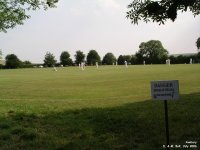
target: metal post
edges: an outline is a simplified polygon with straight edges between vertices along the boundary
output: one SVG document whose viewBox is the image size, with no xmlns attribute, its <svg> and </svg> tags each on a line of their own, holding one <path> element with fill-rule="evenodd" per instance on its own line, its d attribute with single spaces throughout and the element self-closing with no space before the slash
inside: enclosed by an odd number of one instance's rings
<svg viewBox="0 0 200 150">
<path fill-rule="evenodd" d="M 168 119 L 168 113 L 167 100 L 164 100 L 165 114 L 165 120 L 166 134 L 166 149 L 169 150 L 170 150 L 168 146 L 169 146 L 169 132 Z"/>
</svg>

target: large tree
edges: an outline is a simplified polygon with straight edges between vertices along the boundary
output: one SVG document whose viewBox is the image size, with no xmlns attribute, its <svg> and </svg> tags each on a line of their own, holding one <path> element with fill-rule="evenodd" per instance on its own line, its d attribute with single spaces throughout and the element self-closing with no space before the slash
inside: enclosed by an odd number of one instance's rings
<svg viewBox="0 0 200 150">
<path fill-rule="evenodd" d="M 100 60 L 101 62 L 100 57 L 96 50 L 90 50 L 87 56 L 87 63 L 90 65 L 95 65 L 97 61 L 99 64 Z"/>
<path fill-rule="evenodd" d="M 21 62 L 18 57 L 14 54 L 10 54 L 5 57 L 6 63 L 6 68 L 12 69 L 19 68 L 21 63 Z"/>
<path fill-rule="evenodd" d="M 135 55 L 136 59 L 135 63 L 138 64 L 143 64 L 144 58 L 143 59 L 143 54 L 139 52 L 135 52 L 137 53 Z"/>
<path fill-rule="evenodd" d="M 125 61 L 124 57 L 121 55 L 120 55 L 117 60 L 119 66 L 120 65 L 124 65 L 124 61 Z"/>
<path fill-rule="evenodd" d="M 116 62 L 116 58 L 112 53 L 108 53 L 103 57 L 102 64 L 108 65 L 111 65 Z"/>
<path fill-rule="evenodd" d="M 70 59 L 70 55 L 67 51 L 63 51 L 60 56 L 60 63 L 64 66 L 71 66 L 73 63 L 71 57 Z"/>
<path fill-rule="evenodd" d="M 137 57 L 133 55 L 132 54 L 131 59 L 130 61 L 132 65 L 137 63 Z"/>
<path fill-rule="evenodd" d="M 200 63 L 200 52 L 198 52 L 196 56 L 197 62 Z"/>
<path fill-rule="evenodd" d="M 117 60 L 119 66 L 120 65 L 124 65 L 125 63 L 125 61 L 128 61 L 126 62 L 131 63 L 131 56 L 129 55 L 120 55 Z"/>
<path fill-rule="evenodd" d="M 142 42 L 139 46 L 139 50 L 136 55 L 137 57 L 138 55 L 142 56 L 143 60 L 147 61 L 145 62 L 148 63 L 155 63 L 153 64 L 165 63 L 166 58 L 167 60 L 168 55 L 168 51 L 163 47 L 161 42 L 157 40 L 151 40 L 147 42 Z"/>
<path fill-rule="evenodd" d="M 199 37 L 196 42 L 196 45 L 199 50 L 200 48 L 200 37 Z"/>
<path fill-rule="evenodd" d="M 126 63 L 130 63 L 131 61 L 131 55 L 125 55 L 123 56 L 125 60 L 126 61 L 128 62 Z"/>
<path fill-rule="evenodd" d="M 146 22 L 152 21 L 155 22 L 159 22 L 160 24 L 164 24 L 164 22 L 165 22 L 170 19 L 170 20 L 175 21 L 175 20 L 177 17 L 177 12 L 179 11 L 183 12 L 188 10 L 192 12 L 194 16 L 199 15 L 200 13 L 200 0 L 161 0 L 157 1 L 153 0 L 135 0 L 130 4 L 128 6 L 129 11 L 127 11 L 127 18 L 129 18 L 133 24 L 138 24 L 139 19 L 140 20 L 142 20 Z"/>
<path fill-rule="evenodd" d="M 75 63 L 77 64 L 81 64 L 79 63 L 84 62 L 85 56 L 85 54 L 81 51 L 79 50 L 75 52 L 77 53 L 73 56 L 75 56 Z"/>
<path fill-rule="evenodd" d="M 44 62 L 44 66 L 51 67 L 55 65 L 56 63 L 55 57 L 52 53 L 48 52 L 45 54 Z"/>
<path fill-rule="evenodd" d="M 39 9 L 43 7 L 46 10 L 49 6 L 50 8 L 55 7 L 55 3 L 59 2 L 57 1 L 59 0 L 0 0 L 0 32 L 6 32 L 8 28 L 13 28 L 17 25 L 19 25 L 23 24 L 24 20 L 25 20 L 31 17 L 26 13 L 28 12 L 26 11 Z"/>
</svg>

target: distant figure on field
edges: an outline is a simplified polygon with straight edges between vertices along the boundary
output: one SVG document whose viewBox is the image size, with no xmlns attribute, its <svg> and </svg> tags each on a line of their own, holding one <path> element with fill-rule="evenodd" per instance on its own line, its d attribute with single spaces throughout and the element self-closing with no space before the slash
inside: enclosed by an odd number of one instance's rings
<svg viewBox="0 0 200 150">
<path fill-rule="evenodd" d="M 81 69 L 84 70 L 85 70 L 85 63 L 83 62 L 81 62 Z"/>
<path fill-rule="evenodd" d="M 193 62 L 192 58 L 190 58 L 190 64 L 194 63 Z"/>
<path fill-rule="evenodd" d="M 127 61 L 123 62 L 125 63 L 125 67 L 128 68 Z"/>
<path fill-rule="evenodd" d="M 167 59 L 166 62 L 167 65 L 170 65 L 170 59 Z"/>
<path fill-rule="evenodd" d="M 96 62 L 96 66 L 98 69 L 98 62 Z"/>
<path fill-rule="evenodd" d="M 54 67 L 54 71 L 57 71 L 56 67 L 54 65 L 53 69 Z"/>
<path fill-rule="evenodd" d="M 143 65 L 147 64 L 145 63 L 147 62 L 143 61 Z"/>
</svg>

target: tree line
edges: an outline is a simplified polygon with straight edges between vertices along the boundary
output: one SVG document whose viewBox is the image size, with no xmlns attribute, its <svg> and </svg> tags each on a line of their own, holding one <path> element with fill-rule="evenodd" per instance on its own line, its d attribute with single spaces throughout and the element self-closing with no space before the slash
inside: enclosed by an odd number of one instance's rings
<svg viewBox="0 0 200 150">
<path fill-rule="evenodd" d="M 175 21 L 177 17 L 177 12 L 180 11 L 182 12 L 190 10 L 194 16 L 195 16 L 200 14 L 200 0 L 163 0 L 157 1 L 151 0 L 143 1 L 139 0 L 135 0 L 128 5 L 127 18 L 130 19 L 133 24 L 138 24 L 138 21 L 142 20 L 145 22 L 153 21 L 154 22 L 158 22 L 159 24 L 163 24 L 169 19 Z M 119 65 L 124 63 L 125 60 L 130 64 L 141 64 L 143 60 L 147 63 L 154 63 L 158 64 L 161 63 L 165 63 L 165 59 L 167 58 L 171 59 L 171 63 L 188 63 L 188 59 L 192 58 L 195 63 L 199 63 L 200 51 L 196 54 L 191 56 L 187 56 L 181 55 L 177 57 L 173 56 L 168 56 L 168 52 L 161 45 L 162 53 L 158 50 L 154 49 L 161 44 L 157 42 L 158 45 L 154 44 L 156 42 L 151 41 L 147 42 L 140 43 L 140 48 L 138 52 L 134 55 L 120 55 L 118 59 L 111 53 L 107 53 L 102 60 L 100 58 L 88 53 L 87 59 L 86 61 L 88 65 L 94 65 L 95 61 L 101 64 L 105 64 L 110 65 L 110 64 L 118 62 Z M 27 12 L 31 10 L 36 10 L 42 8 L 46 9 L 56 7 L 56 3 L 60 0 L 24 0 L 6 1 L 0 0 L 0 32 L 7 32 L 8 29 L 13 28 L 17 25 L 22 25 L 24 21 L 30 17 Z M 60 59 L 60 63 L 56 63 L 54 55 L 49 52 L 46 53 L 44 63 L 46 67 L 60 64 L 64 66 L 76 65 L 85 59 L 85 54 L 79 50 L 75 57 L 75 62 L 72 61 L 68 52 L 66 51 Z M 20 61 L 15 54 L 10 54 L 6 56 L 6 66 L 1 65 L 4 63 L 1 58 L 2 54 L 0 49 L 0 67 L 9 68 L 29 67 L 33 67 L 33 64 L 29 61 Z M 198 50 L 200 49 L 200 39 L 199 37 L 196 43 Z M 149 44 L 154 45 L 153 48 Z M 92 61 L 89 60 L 92 59 Z"/>
<path fill-rule="evenodd" d="M 173 64 L 180 64 L 189 63 L 191 58 L 193 61 L 193 63 L 200 63 L 200 50 L 197 54 L 189 55 L 178 55 L 180 56 L 169 55 L 168 51 L 163 47 L 161 42 L 158 40 L 151 40 L 146 42 L 142 42 L 139 46 L 139 50 L 134 54 L 136 55 L 121 55 L 117 58 L 115 57 L 113 53 L 109 52 L 101 59 L 101 58 L 96 50 L 90 50 L 86 56 L 81 50 L 76 51 L 75 56 L 74 54 L 75 60 L 75 61 L 72 60 L 70 55 L 68 51 L 63 51 L 60 56 L 60 62 L 57 62 L 54 55 L 47 51 L 44 57 L 44 63 L 42 64 L 37 64 L 45 67 L 62 66 L 75 66 L 80 64 L 84 62 L 88 65 L 92 66 L 97 64 L 96 63 L 100 65 L 112 65 L 117 63 L 119 65 L 124 65 L 125 61 L 129 64 L 143 64 L 145 60 L 145 64 L 165 64 L 167 59 L 170 59 L 172 65 Z M 5 66 L 1 66 L 1 68 L 11 68 L 9 69 L 18 68 L 30 68 L 35 66 L 35 64 L 33 64 L 29 61 L 22 61 L 14 54 L 10 54 L 5 57 Z M 200 38 L 198 38 L 196 42 L 197 49 L 199 50 L 200 48 Z M 0 59 L 2 54 L 0 50 Z"/>
</svg>

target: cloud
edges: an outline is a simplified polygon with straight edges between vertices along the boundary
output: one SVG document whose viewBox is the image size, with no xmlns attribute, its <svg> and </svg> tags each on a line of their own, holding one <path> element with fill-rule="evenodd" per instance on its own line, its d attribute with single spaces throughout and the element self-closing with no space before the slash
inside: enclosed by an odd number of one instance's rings
<svg viewBox="0 0 200 150">
<path fill-rule="evenodd" d="M 113 10 L 119 10 L 120 8 L 120 4 L 115 1 L 117 0 L 98 0 L 97 2 L 100 7 L 108 9 L 113 9 L 111 10 L 115 9 Z"/>
<path fill-rule="evenodd" d="M 94 15 L 97 16 L 101 16 L 106 14 L 109 15 L 113 15 L 117 12 L 121 11 L 121 5 L 116 1 L 118 0 L 95 0 L 97 1 L 91 0 L 80 0 L 82 1 L 70 3 L 71 5 L 70 9 L 69 7 L 69 12 L 71 15 L 78 16 L 90 16 Z"/>
<path fill-rule="evenodd" d="M 71 14 L 77 16 L 83 16 L 85 13 L 85 11 L 79 8 L 71 8 L 69 9 L 70 13 Z"/>
</svg>

